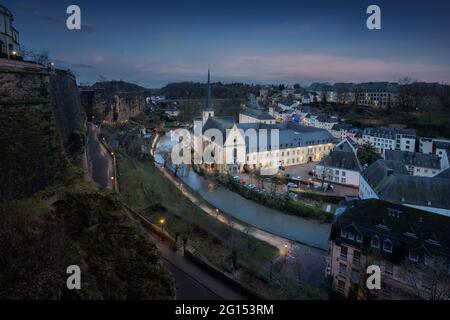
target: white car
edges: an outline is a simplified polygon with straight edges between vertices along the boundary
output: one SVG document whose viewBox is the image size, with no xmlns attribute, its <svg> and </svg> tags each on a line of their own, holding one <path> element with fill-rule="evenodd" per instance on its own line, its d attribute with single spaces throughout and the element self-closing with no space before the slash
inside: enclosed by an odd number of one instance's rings
<svg viewBox="0 0 450 320">
<path fill-rule="evenodd" d="M 297 189 L 298 187 L 298 185 L 294 183 L 288 183 L 287 185 L 288 189 Z"/>
<path fill-rule="evenodd" d="M 245 187 L 251 190 L 256 188 L 256 186 L 250 183 L 246 183 L 248 184 L 245 184 Z"/>
</svg>

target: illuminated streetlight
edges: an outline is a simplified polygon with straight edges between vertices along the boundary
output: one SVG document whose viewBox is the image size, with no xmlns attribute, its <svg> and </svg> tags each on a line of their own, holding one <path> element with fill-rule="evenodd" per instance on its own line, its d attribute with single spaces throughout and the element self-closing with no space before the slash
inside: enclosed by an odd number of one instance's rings
<svg viewBox="0 0 450 320">
<path fill-rule="evenodd" d="M 159 224 L 160 222 L 162 232 L 164 232 L 164 226 L 165 222 L 166 222 L 164 218 L 162 218 L 159 220 Z"/>
</svg>

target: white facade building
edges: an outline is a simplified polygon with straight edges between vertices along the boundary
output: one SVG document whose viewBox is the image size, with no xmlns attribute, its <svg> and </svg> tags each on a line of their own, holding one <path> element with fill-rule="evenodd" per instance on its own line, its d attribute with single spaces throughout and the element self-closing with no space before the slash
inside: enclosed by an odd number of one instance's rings
<svg viewBox="0 0 450 320">
<path fill-rule="evenodd" d="M 13 27 L 12 23 L 14 19 L 12 13 L 5 7 L 0 4 L 0 58 L 12 58 L 10 57 L 20 56 L 20 52 L 19 35 L 18 31 Z"/>
</svg>

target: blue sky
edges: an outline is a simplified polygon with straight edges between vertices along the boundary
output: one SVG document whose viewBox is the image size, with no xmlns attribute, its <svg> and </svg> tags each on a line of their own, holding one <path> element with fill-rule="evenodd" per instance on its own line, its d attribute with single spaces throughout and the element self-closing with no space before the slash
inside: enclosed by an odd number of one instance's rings
<svg viewBox="0 0 450 320">
<path fill-rule="evenodd" d="M 313 1 L 217 0 L 176 0 L 118 1 L 90 0 L 60 1 L 2 0 L 1 3 L 9 8 L 15 16 L 14 26 L 20 31 L 22 45 L 28 48 L 48 50 L 58 66 L 73 69 L 79 81 L 95 82 L 100 76 L 134 82 L 149 87 L 159 87 L 173 81 L 205 81 L 208 64 L 212 68 L 212 81 L 263 83 L 295 83 L 308 84 L 315 81 L 372 81 L 383 80 L 394 81 L 407 76 L 424 81 L 450 82 L 450 2 L 443 0 L 413 1 L 400 0 L 390 1 L 371 1 L 359 0 L 331 1 L 317 0 Z M 70 31 L 65 28 L 66 9 L 71 3 L 81 6 L 83 31 Z M 380 5 L 382 12 L 382 30 L 371 31 L 366 28 L 366 8 L 371 4 Z"/>
</svg>

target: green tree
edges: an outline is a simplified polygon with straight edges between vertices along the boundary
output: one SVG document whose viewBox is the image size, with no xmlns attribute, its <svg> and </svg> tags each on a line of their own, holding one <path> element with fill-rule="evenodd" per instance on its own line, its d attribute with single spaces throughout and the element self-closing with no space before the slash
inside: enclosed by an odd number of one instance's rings
<svg viewBox="0 0 450 320">
<path fill-rule="evenodd" d="M 360 162 L 364 165 L 366 164 L 370 166 L 371 164 L 380 159 L 381 159 L 381 156 L 373 146 L 369 144 L 365 144 L 358 149 L 358 151 L 357 155 Z"/>
</svg>

